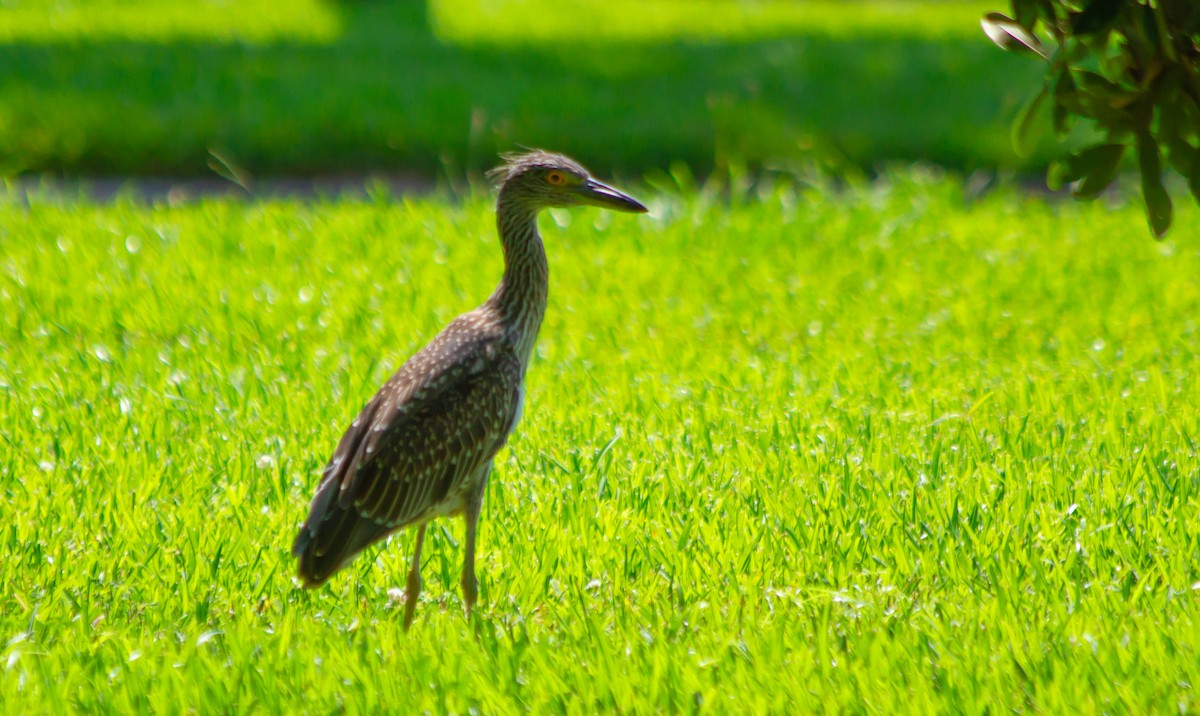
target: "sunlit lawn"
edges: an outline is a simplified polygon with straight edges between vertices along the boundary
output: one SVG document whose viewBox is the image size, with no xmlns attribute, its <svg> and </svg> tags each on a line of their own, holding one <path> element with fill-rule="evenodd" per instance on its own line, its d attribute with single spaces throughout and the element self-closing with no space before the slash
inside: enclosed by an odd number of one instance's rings
<svg viewBox="0 0 1200 716">
<path fill-rule="evenodd" d="M 653 208 L 649 218 L 580 211 L 543 220 L 552 267 L 552 300 L 533 367 L 524 422 L 499 461 L 484 507 L 479 561 L 483 605 L 473 626 L 462 616 L 458 588 L 461 524 L 434 528 L 425 550 L 425 591 L 414 630 L 405 636 L 389 589 L 402 583 L 411 534 L 366 555 L 319 592 L 296 588 L 288 546 L 339 431 L 393 369 L 449 318 L 486 297 L 501 269 L 487 198 L 253 204 L 210 202 L 175 208 L 9 200 L 0 206 L 0 687 L 7 712 L 371 712 L 658 711 L 1158 712 L 1196 709 L 1200 510 L 1197 213 L 1184 208 L 1171 242 L 1151 243 L 1137 206 L 1057 205 L 1000 193 L 968 205 L 961 185 L 911 171 L 838 194 L 816 189 L 735 192 L 731 203 L 710 193 L 640 188 Z"/>
</svg>

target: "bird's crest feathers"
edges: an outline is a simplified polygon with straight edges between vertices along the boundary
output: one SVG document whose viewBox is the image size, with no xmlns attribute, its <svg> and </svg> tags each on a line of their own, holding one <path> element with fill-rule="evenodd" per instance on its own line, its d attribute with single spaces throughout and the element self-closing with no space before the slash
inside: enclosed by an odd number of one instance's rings
<svg viewBox="0 0 1200 716">
<path fill-rule="evenodd" d="M 555 169 L 563 169 L 582 176 L 589 176 L 589 172 L 582 166 L 573 160 L 561 154 L 538 149 L 533 149 L 526 151 L 500 154 L 505 163 L 489 171 L 487 175 L 497 187 L 502 186 L 508 180 L 526 170 L 532 168 Z"/>
</svg>

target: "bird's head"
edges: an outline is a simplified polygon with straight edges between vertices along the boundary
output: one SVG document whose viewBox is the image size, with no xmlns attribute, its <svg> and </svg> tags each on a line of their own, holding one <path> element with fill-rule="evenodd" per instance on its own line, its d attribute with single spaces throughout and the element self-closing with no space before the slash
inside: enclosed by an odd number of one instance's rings
<svg viewBox="0 0 1200 716">
<path fill-rule="evenodd" d="M 502 197 L 521 202 L 535 209 L 588 205 L 628 212 L 646 213 L 646 207 L 631 197 L 592 178 L 586 169 L 573 160 L 560 154 L 537 150 L 524 153 L 503 155 L 505 163 L 488 173 L 500 188 Z"/>
</svg>

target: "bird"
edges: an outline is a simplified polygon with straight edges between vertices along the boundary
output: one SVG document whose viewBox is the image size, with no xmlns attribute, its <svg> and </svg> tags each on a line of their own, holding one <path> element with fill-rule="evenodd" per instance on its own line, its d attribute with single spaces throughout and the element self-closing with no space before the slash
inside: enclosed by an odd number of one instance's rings
<svg viewBox="0 0 1200 716">
<path fill-rule="evenodd" d="M 427 523 L 436 518 L 463 515 L 466 525 L 461 585 L 466 612 L 470 616 L 479 596 L 474 566 L 477 524 L 493 460 L 521 418 L 524 399 L 524 379 L 547 305 L 549 278 L 547 259 L 537 224 L 538 213 L 545 208 L 587 205 L 625 212 L 645 213 L 647 208 L 632 197 L 593 178 L 583 166 L 564 155 L 541 150 L 502 155 L 503 164 L 488 174 L 499 187 L 495 217 L 504 259 L 504 272 L 496 289 L 482 305 L 455 318 L 425 346 L 405 362 L 365 406 L 344 433 L 320 479 L 306 519 L 293 543 L 292 555 L 299 559 L 298 578 L 303 586 L 317 588 L 369 546 L 404 528 L 417 529 L 406 585 L 404 629 L 411 627 L 421 587 L 421 552 Z"/>
</svg>

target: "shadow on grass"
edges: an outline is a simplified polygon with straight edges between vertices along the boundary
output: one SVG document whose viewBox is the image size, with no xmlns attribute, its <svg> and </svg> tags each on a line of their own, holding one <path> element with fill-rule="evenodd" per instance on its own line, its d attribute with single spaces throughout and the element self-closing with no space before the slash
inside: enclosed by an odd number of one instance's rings
<svg viewBox="0 0 1200 716">
<path fill-rule="evenodd" d="M 345 31 L 332 44 L 110 41 L 0 44 L 0 170 L 66 173 L 205 175 L 212 148 L 255 175 L 402 170 L 457 177 L 493 165 L 496 152 L 519 144 L 567 150 L 600 171 L 638 171 L 683 160 L 702 173 L 733 159 L 757 162 L 812 158 L 868 166 L 884 161 L 924 159 L 960 169 L 1017 165 L 1008 144 L 1007 121 L 1036 82 L 1037 67 L 994 50 L 987 41 L 872 38 L 851 41 L 804 35 L 749 42 L 584 45 L 499 47 L 457 46 L 434 35 L 425 3 L 341 3 Z"/>
</svg>

